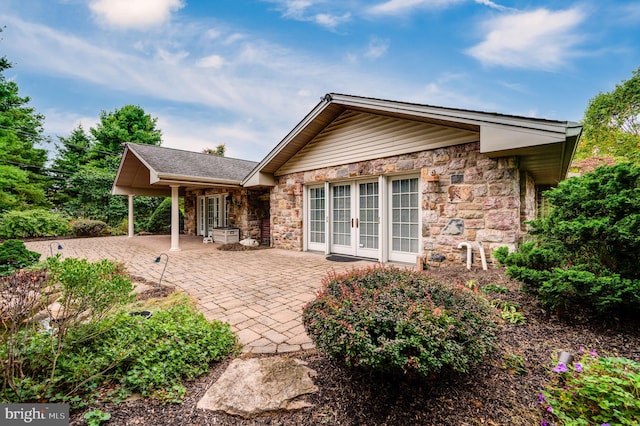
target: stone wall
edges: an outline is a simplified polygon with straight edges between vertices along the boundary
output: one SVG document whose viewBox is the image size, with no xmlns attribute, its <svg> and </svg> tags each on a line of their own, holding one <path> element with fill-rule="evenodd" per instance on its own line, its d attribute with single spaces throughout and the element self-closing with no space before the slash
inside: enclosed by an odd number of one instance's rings
<svg viewBox="0 0 640 426">
<path fill-rule="evenodd" d="M 191 191 L 187 191 L 184 201 L 185 207 L 185 232 L 189 235 L 197 235 L 197 199 L 201 196 L 211 196 L 219 194 L 227 194 L 231 200 L 238 200 L 242 199 L 242 190 L 237 188 L 216 188 L 214 189 L 206 189 Z M 228 226 L 240 228 L 241 219 L 243 212 L 239 203 L 235 203 L 232 201 L 227 204 L 227 220 Z"/>
<path fill-rule="evenodd" d="M 270 203 L 271 237 L 271 246 L 279 248 L 297 250 L 302 250 L 303 246 L 303 193 L 304 173 L 296 173 L 276 178 L 276 186 L 271 190 Z"/>
<path fill-rule="evenodd" d="M 192 191 L 188 191 L 185 197 L 185 232 L 189 235 L 197 235 L 197 199 L 201 196 L 212 196 L 218 194 L 227 194 L 227 222 L 229 227 L 236 227 L 240 229 L 240 235 L 241 239 L 251 237 L 260 241 L 262 220 L 269 218 L 269 189 L 256 190 L 252 190 L 233 188 L 217 188 Z"/>
<path fill-rule="evenodd" d="M 520 213 L 521 221 L 521 232 L 526 233 L 529 229 L 525 222 L 534 220 L 537 216 L 537 190 L 535 182 L 529 174 L 525 173 L 521 180 L 521 209 Z"/>
<path fill-rule="evenodd" d="M 362 178 L 403 173 L 415 173 L 421 175 L 422 241 L 424 252 L 430 264 L 438 264 L 444 261 L 458 263 L 467 253 L 457 248 L 460 242 L 474 242 L 483 245 L 489 258 L 495 248 L 504 245 L 515 247 L 519 237 L 521 228 L 520 217 L 521 203 L 518 165 L 515 157 L 492 159 L 479 153 L 479 142 L 450 147 L 320 169 L 277 177 L 276 184 L 271 193 L 271 219 L 272 245 L 279 248 L 299 250 L 303 249 L 303 185 L 353 178 Z M 476 265 L 480 262 L 478 251 L 474 250 Z M 431 181 L 433 175 L 437 175 L 437 182 Z"/>
<path fill-rule="evenodd" d="M 245 214 L 241 216 L 240 227 L 243 232 L 243 238 L 251 238 L 262 241 L 262 221 L 269 218 L 270 201 L 269 189 L 253 190 L 247 190 L 243 190 L 242 206 L 242 210 Z"/>
</svg>

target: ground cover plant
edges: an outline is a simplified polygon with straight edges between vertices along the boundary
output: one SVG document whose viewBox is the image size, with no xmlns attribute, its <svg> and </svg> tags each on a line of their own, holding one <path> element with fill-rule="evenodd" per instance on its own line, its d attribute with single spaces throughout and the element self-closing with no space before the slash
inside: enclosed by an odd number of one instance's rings
<svg viewBox="0 0 640 426">
<path fill-rule="evenodd" d="M 581 347 L 575 361 L 569 364 L 558 362 L 554 368 L 552 378 L 538 398 L 545 414 L 541 424 L 547 426 L 553 423 L 557 424 L 577 426 L 602 425 L 626 425 L 631 426 L 640 424 L 640 363 L 623 357 L 602 357 L 594 350 L 586 351 Z"/>
<path fill-rule="evenodd" d="M 98 398 L 117 401 L 135 392 L 164 402 L 179 401 L 186 393 L 182 382 L 208 373 L 212 362 L 223 359 L 236 349 L 236 337 L 227 324 L 207 321 L 193 306 L 192 301 L 185 296 L 173 298 L 171 303 L 157 306 L 147 303 L 144 308 L 153 312 L 150 317 L 130 314 L 132 309 L 139 309 L 140 305 L 133 305 L 132 284 L 122 265 L 106 260 L 92 263 L 79 259 L 47 258 L 46 269 L 23 271 L 0 280 L 0 294 L 4 302 L 0 304 L 4 329 L 0 341 L 0 358 L 3 368 L 3 383 L 0 389 L 0 402 L 67 402 L 75 410 Z"/>
<path fill-rule="evenodd" d="M 614 166 L 601 167 L 590 173 L 561 182 L 558 187 L 545 193 L 552 206 L 550 214 L 531 223 L 535 241 L 522 244 L 518 252 L 509 254 L 505 247 L 497 251 L 496 258 L 507 267 L 507 273 L 512 277 L 524 282 L 527 290 L 536 295 L 546 307 L 560 314 L 569 312 L 573 308 L 588 309 L 601 314 L 615 313 L 632 315 L 640 312 L 640 270 L 637 266 L 640 262 L 640 166 L 625 163 Z"/>
<path fill-rule="evenodd" d="M 341 275 L 331 273 L 324 279 L 322 289 L 315 300 L 306 305 L 303 311 L 303 323 L 308 333 L 320 351 L 350 367 L 357 367 L 383 373 L 406 373 L 429 377 L 436 375 L 443 369 L 466 373 L 491 350 L 494 340 L 493 311 L 488 302 L 463 286 L 454 286 L 443 284 L 422 274 L 413 271 L 377 266 L 366 269 L 355 270 Z"/>
</svg>

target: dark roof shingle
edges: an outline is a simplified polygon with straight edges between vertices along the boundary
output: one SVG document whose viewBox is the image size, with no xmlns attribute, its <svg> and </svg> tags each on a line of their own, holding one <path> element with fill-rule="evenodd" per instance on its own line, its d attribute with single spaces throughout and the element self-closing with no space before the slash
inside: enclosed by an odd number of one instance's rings
<svg viewBox="0 0 640 426">
<path fill-rule="evenodd" d="M 167 174 L 194 177 L 240 181 L 249 174 L 258 163 L 251 161 L 217 156 L 206 154 L 144 144 L 127 143 L 126 146 L 143 160 L 158 174 Z"/>
</svg>

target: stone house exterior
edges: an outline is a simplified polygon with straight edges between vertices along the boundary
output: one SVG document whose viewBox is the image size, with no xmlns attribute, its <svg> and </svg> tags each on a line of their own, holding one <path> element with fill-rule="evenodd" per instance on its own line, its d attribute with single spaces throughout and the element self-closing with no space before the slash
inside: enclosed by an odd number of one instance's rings
<svg viewBox="0 0 640 426">
<path fill-rule="evenodd" d="M 375 259 L 382 262 L 388 261 L 414 263 L 417 258 L 433 264 L 461 261 L 460 242 L 490 253 L 499 246 L 515 247 L 526 231 L 526 221 L 536 218 L 540 191 L 556 184 L 565 177 L 581 132 L 581 127 L 575 123 L 505 115 L 336 94 L 328 94 L 259 164 L 243 164 L 245 176 L 227 176 L 220 164 L 234 159 L 216 159 L 217 165 L 202 168 L 214 172 L 209 183 L 185 179 L 163 182 L 164 186 L 178 185 L 177 194 L 185 197 L 185 233 L 204 235 L 210 207 L 217 211 L 224 206 L 224 221 L 212 225 L 238 227 L 242 236 L 268 241 L 273 247 Z M 116 177 L 114 193 L 135 193 Z M 126 163 L 126 151 L 120 168 Z"/>
</svg>

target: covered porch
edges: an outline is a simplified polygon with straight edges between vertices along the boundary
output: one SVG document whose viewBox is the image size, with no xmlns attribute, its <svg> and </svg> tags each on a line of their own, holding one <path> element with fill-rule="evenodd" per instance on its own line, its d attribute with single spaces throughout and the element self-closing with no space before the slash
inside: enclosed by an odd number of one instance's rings
<svg viewBox="0 0 640 426">
<path fill-rule="evenodd" d="M 242 190 L 241 181 L 253 168 L 257 163 L 249 161 L 233 159 L 205 154 L 140 144 L 126 143 L 119 168 L 112 189 L 112 195 L 123 195 L 128 197 L 128 237 L 134 237 L 134 196 L 171 197 L 171 233 L 170 251 L 180 251 L 180 240 L 179 199 L 193 193 L 206 193 L 211 192 L 237 195 L 229 200 L 237 200 L 238 206 L 242 205 Z M 227 197 L 223 206 L 227 207 Z M 195 210 L 189 214 L 195 215 Z M 187 210 L 188 203 L 184 204 Z"/>
</svg>

